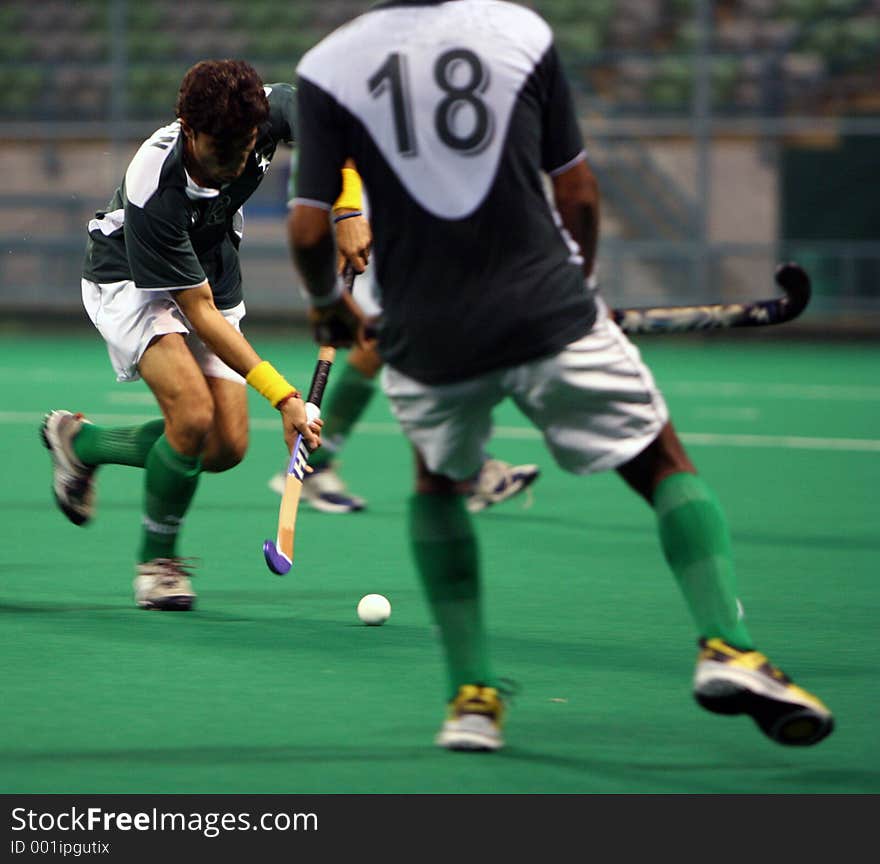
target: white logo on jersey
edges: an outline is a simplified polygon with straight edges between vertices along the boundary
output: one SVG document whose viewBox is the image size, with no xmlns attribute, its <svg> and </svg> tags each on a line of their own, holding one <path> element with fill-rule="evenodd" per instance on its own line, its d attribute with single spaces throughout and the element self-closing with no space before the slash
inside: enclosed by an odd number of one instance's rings
<svg viewBox="0 0 880 864">
<path fill-rule="evenodd" d="M 126 193 L 129 202 L 142 208 L 158 188 L 161 172 L 165 162 L 172 154 L 174 145 L 180 134 L 180 122 L 175 122 L 158 130 L 142 144 L 127 169 L 125 177 Z"/>
</svg>

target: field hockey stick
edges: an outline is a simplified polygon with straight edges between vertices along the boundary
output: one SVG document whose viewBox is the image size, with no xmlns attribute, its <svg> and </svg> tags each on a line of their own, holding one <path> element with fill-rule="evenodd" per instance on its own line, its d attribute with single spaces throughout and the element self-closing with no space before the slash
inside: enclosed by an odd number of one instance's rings
<svg viewBox="0 0 880 864">
<path fill-rule="evenodd" d="M 286 474 L 284 489 L 279 509 L 277 536 L 275 540 L 265 539 L 263 546 L 264 557 L 270 570 L 278 575 L 283 575 L 290 571 L 293 561 L 296 520 L 309 453 L 300 433 L 295 440 Z M 335 358 L 335 348 L 328 345 L 321 345 L 305 405 L 309 424 L 320 417 L 320 407 L 330 370 Z M 351 292 L 355 275 L 353 268 L 348 264 L 343 273 L 345 289 Z"/>
<path fill-rule="evenodd" d="M 296 521 L 303 481 L 309 456 L 309 451 L 300 432 L 296 437 L 286 475 L 284 490 L 279 509 L 277 535 L 275 540 L 265 539 L 263 546 L 264 557 L 270 570 L 279 575 L 284 575 L 290 570 L 293 560 Z M 320 407 L 329 372 L 335 357 L 335 349 L 330 346 L 321 346 L 305 406 L 309 424 L 320 417 Z"/>
<path fill-rule="evenodd" d="M 778 266 L 774 275 L 775 283 L 784 291 L 784 296 L 770 299 L 741 303 L 682 306 L 629 308 L 611 310 L 611 317 L 626 334 L 665 333 L 775 325 L 790 321 L 800 315 L 810 301 L 811 289 L 810 279 L 805 270 L 796 263 L 788 262 Z"/>
<path fill-rule="evenodd" d="M 811 281 L 805 270 L 794 262 L 778 265 L 774 276 L 775 282 L 784 291 L 784 297 L 741 303 L 623 308 L 610 310 L 609 315 L 626 334 L 667 333 L 775 325 L 793 320 L 807 307 L 811 296 Z M 377 338 L 380 323 L 376 321 L 366 328 L 366 338 Z"/>
</svg>

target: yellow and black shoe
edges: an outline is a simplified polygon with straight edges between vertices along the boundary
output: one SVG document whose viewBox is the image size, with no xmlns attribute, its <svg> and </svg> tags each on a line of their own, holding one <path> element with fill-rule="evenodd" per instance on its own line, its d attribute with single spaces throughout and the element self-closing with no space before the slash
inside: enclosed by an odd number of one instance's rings
<svg viewBox="0 0 880 864">
<path fill-rule="evenodd" d="M 780 744 L 805 746 L 816 744 L 830 734 L 834 727 L 833 717 L 829 709 L 816 697 L 796 685 L 760 652 L 739 650 L 719 638 L 701 639 L 694 679 L 694 697 L 705 710 L 728 715 L 748 714 L 768 737 Z"/>
<path fill-rule="evenodd" d="M 497 751 L 503 746 L 501 731 L 504 708 L 503 702 L 496 688 L 477 684 L 467 684 L 460 687 L 454 699 L 449 703 L 447 717 L 435 739 L 436 745 L 450 750 L 471 751 Z"/>
</svg>

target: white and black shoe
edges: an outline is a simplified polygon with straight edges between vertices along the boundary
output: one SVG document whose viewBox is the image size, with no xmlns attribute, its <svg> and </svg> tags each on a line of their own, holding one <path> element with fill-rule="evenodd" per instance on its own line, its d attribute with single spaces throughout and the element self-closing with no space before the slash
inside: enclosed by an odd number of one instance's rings
<svg viewBox="0 0 880 864">
<path fill-rule="evenodd" d="M 350 493 L 342 480 L 329 464 L 317 467 L 311 472 L 306 473 L 303 480 L 302 497 L 311 507 L 322 512 L 336 514 L 356 512 L 366 509 L 366 500 Z M 269 487 L 278 494 L 283 494 L 286 482 L 286 473 L 282 472 L 270 478 Z"/>
<path fill-rule="evenodd" d="M 94 477 L 96 466 L 87 466 L 78 459 L 73 448 L 73 440 L 84 424 L 90 422 L 81 414 L 63 410 L 53 410 L 44 417 L 40 430 L 41 437 L 53 460 L 53 489 L 57 505 L 72 523 L 79 526 L 87 523 L 94 515 L 96 499 Z"/>
<path fill-rule="evenodd" d="M 190 611 L 195 605 L 195 594 L 190 583 L 191 565 L 187 564 L 180 558 L 156 558 L 147 562 L 138 564 L 134 581 L 134 591 L 136 603 L 140 608 L 163 611 Z"/>
<path fill-rule="evenodd" d="M 476 513 L 496 504 L 503 502 L 523 492 L 537 479 L 540 473 L 539 466 L 532 464 L 515 465 L 495 459 L 487 459 L 476 480 L 473 489 L 467 498 L 466 505 L 469 512 Z"/>
</svg>

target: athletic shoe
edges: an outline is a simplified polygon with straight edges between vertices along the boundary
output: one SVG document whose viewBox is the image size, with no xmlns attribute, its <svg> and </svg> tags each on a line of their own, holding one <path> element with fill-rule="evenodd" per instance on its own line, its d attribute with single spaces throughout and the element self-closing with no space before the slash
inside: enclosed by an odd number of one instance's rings
<svg viewBox="0 0 880 864">
<path fill-rule="evenodd" d="M 748 714 L 768 737 L 780 744 L 805 746 L 817 743 L 833 731 L 834 721 L 831 712 L 819 699 L 796 685 L 761 653 L 736 649 L 719 638 L 701 639 L 694 680 L 694 697 L 705 710 L 727 715 Z"/>
<path fill-rule="evenodd" d="M 136 603 L 140 608 L 164 611 L 188 611 L 193 608 L 196 596 L 191 586 L 190 577 L 191 565 L 187 564 L 180 558 L 155 558 L 150 561 L 138 564 L 134 581 L 134 590 Z"/>
<path fill-rule="evenodd" d="M 503 746 L 501 731 L 504 709 L 503 703 L 496 688 L 475 684 L 467 684 L 459 687 L 457 695 L 448 705 L 447 717 L 435 739 L 435 745 L 451 750 L 472 751 L 497 751 Z"/>
<path fill-rule="evenodd" d="M 57 505 L 74 525 L 84 525 L 93 517 L 95 509 L 95 496 L 94 476 L 97 466 L 87 466 L 78 459 L 73 448 L 73 440 L 84 424 L 90 422 L 81 414 L 63 410 L 53 410 L 43 418 L 40 430 L 41 437 L 53 460 L 53 489 Z"/>
<path fill-rule="evenodd" d="M 314 508 L 322 512 L 338 514 L 362 511 L 366 506 L 366 500 L 350 493 L 342 480 L 329 464 L 317 467 L 311 472 L 306 474 L 303 479 L 302 498 Z M 286 483 L 286 472 L 282 472 L 270 478 L 269 487 L 278 494 L 283 494 Z"/>
<path fill-rule="evenodd" d="M 527 488 L 538 478 L 540 471 L 539 466 L 532 464 L 514 465 L 495 459 L 487 459 L 483 465 L 475 483 L 474 488 L 467 498 L 467 508 L 469 512 L 475 513 L 513 497 Z"/>
</svg>

